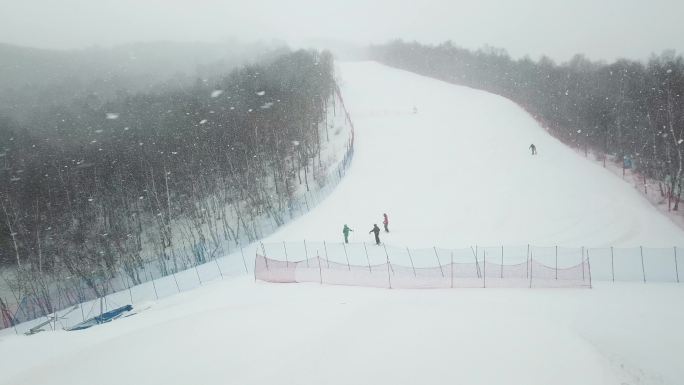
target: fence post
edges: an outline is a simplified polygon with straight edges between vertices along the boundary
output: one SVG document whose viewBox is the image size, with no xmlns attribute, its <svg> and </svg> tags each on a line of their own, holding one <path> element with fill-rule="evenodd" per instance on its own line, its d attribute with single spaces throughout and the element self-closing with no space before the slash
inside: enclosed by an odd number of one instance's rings
<svg viewBox="0 0 684 385">
<path fill-rule="evenodd" d="M 643 282 L 646 283 L 646 279 L 644 263 L 643 252 L 643 246 L 640 246 L 640 253 L 642 269 L 643 278 Z"/>
<path fill-rule="evenodd" d="M 180 290 L 179 285 L 176 278 L 175 271 L 173 271 L 172 274 L 172 276 L 177 287 L 178 292 L 180 293 Z"/>
<path fill-rule="evenodd" d="M 286 268 L 289 268 L 289 263 L 288 256 L 286 248 L 286 244 L 284 240 L 283 242 L 283 246 L 285 255 L 286 264 Z"/>
<path fill-rule="evenodd" d="M 390 263 L 389 265 L 389 258 L 388 253 L 386 249 L 386 245 L 383 243 L 384 252 L 385 252 L 388 263 L 389 266 L 392 272 L 393 275 L 394 273 L 393 266 L 392 268 Z"/>
<path fill-rule="evenodd" d="M 588 269 L 589 279 L 589 287 L 591 290 L 592 286 L 592 281 L 591 270 L 589 253 L 589 249 L 587 249 L 586 253 Z"/>
<path fill-rule="evenodd" d="M 484 250 L 483 253 L 483 287 L 486 288 L 486 250 Z"/>
<path fill-rule="evenodd" d="M 350 265 L 347 252 L 346 247 L 346 246 L 343 242 L 343 247 L 348 266 L 348 270 L 351 271 L 350 266 Z"/>
<path fill-rule="evenodd" d="M 308 254 L 308 250 L 306 245 L 306 241 L 304 240 L 305 255 L 307 266 L 307 268 L 311 267 L 309 265 Z"/>
<path fill-rule="evenodd" d="M 267 271 L 271 271 L 270 270 L 268 262 L 268 256 L 267 258 L 264 254 L 264 259 L 267 270 Z M 257 249 L 255 253 L 255 264 L 256 266 L 256 261 L 258 256 L 258 246 Z M 255 268 L 255 280 L 256 278 L 256 267 Z"/>
<path fill-rule="evenodd" d="M 363 244 L 364 248 L 368 263 L 369 271 L 370 272 L 372 273 L 372 271 L 369 258 L 367 251 L 366 245 L 364 241 Z"/>
<path fill-rule="evenodd" d="M 415 278 L 416 276 L 416 272 L 415 268 L 410 251 L 408 247 L 407 246 L 407 251 L 413 271 L 414 275 Z"/>
<path fill-rule="evenodd" d="M 583 281 L 585 281 L 584 257 L 584 246 L 582 246 L 581 249 L 581 259 L 582 271 Z"/>
<path fill-rule="evenodd" d="M 680 282 L 679 277 L 678 269 L 677 252 L 677 248 L 676 246 L 672 249 L 674 249 L 674 256 L 676 275 L 676 282 L 678 283 Z"/>
<path fill-rule="evenodd" d="M 526 263 L 526 278 L 529 278 L 530 262 L 529 264 L 530 254 L 530 246 L 531 245 L 527 244 L 527 248 Z"/>
<path fill-rule="evenodd" d="M 327 266 L 329 270 L 330 267 L 329 262 L 329 259 L 327 251 L 327 246 L 325 241 L 323 241 L 325 254 L 325 258 L 327 262 Z"/>
<path fill-rule="evenodd" d="M 391 277 L 390 270 L 391 266 L 389 258 L 385 248 L 386 258 L 387 267 L 388 281 L 389 289 L 392 289 L 391 281 Z M 383 246 L 384 248 L 384 243 Z"/>
<path fill-rule="evenodd" d="M 317 256 L 319 272 L 320 283 L 322 286 L 322 271 L 320 262 L 320 258 L 318 250 L 316 252 Z"/>
<path fill-rule="evenodd" d="M 475 259 L 476 272 L 479 279 L 481 276 L 481 275 L 478 258 L 477 257 L 477 244 L 474 251 L 471 245 L 471 247 L 470 247 Z"/>
<path fill-rule="evenodd" d="M 454 266 L 453 259 L 453 250 L 450 255 L 451 262 L 450 266 L 451 284 L 451 288 L 453 288 L 453 264 Z"/>
<path fill-rule="evenodd" d="M 222 273 L 222 271 L 218 262 L 218 258 L 215 258 L 214 260 L 217 266 L 217 268 L 220 274 L 221 279 L 225 278 L 224 277 Z"/>
<path fill-rule="evenodd" d="M 198 278 L 198 282 L 201 286 L 202 284 L 202 282 L 198 271 L 197 264 L 194 265 L 194 267 Z"/>
<path fill-rule="evenodd" d="M 555 246 L 555 278 L 557 281 L 558 277 L 558 246 Z"/>
<path fill-rule="evenodd" d="M 529 288 L 532 288 L 533 270 L 533 260 L 531 255 L 530 254 L 529 263 Z"/>
<path fill-rule="evenodd" d="M 257 280 L 257 259 L 255 255 L 253 270 L 253 272 L 255 283 Z M 265 257 L 264 257 L 265 259 L 267 258 Z"/>
<path fill-rule="evenodd" d="M 433 249 L 435 253 L 442 276 L 444 279 L 444 275 L 441 263 L 439 259 L 439 257 L 435 246 L 433 246 Z"/>
<path fill-rule="evenodd" d="M 246 273 L 248 273 L 248 271 L 245 258 L 244 254 L 243 249 L 241 246 L 240 249 L 245 270 Z"/>
<path fill-rule="evenodd" d="M 128 279 L 125 273 L 121 275 L 125 278 L 127 289 L 128 289 L 131 302 L 131 304 L 133 304 L 133 300 L 131 288 L 128 282 Z"/>
<path fill-rule="evenodd" d="M 156 300 L 160 299 L 159 298 L 158 293 L 157 291 L 154 277 L 150 274 L 151 280 L 153 288 L 155 295 Z M 84 319 L 85 322 L 85 317 L 83 317 Z"/>
<path fill-rule="evenodd" d="M 610 249 L 611 251 L 611 268 L 612 280 L 613 284 L 615 282 L 614 265 L 614 250 L 612 245 Z"/>
<path fill-rule="evenodd" d="M 501 261 L 500 274 L 500 278 L 503 279 L 503 275 L 504 257 L 504 247 L 502 244 L 501 249 Z"/>
<path fill-rule="evenodd" d="M 80 305 L 82 317 L 82 321 L 85 321 L 85 313 L 82 304 L 86 302 L 86 296 L 83 290 L 82 284 L 79 279 L 79 288 L 78 290 L 79 300 L 81 303 L 81 307 Z M 153 277 L 150 272 L 150 277 Z M 156 295 L 156 290 L 155 293 Z M 158 300 L 158 295 L 157 298 Z"/>
</svg>

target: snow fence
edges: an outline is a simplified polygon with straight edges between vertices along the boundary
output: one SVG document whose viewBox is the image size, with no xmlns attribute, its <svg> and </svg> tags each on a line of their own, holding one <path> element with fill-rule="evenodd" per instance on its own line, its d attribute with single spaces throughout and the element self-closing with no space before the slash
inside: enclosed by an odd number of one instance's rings
<svg viewBox="0 0 684 385">
<path fill-rule="evenodd" d="M 403 249 L 392 247 L 361 244 L 323 244 L 320 249 L 310 251 L 311 245 L 303 244 L 303 250 L 295 245 L 284 243 L 280 245 L 270 244 L 267 249 L 279 249 L 275 256 L 266 252 L 266 244 L 255 256 L 254 274 L 256 279 L 269 282 L 284 283 L 311 282 L 324 284 L 406 289 L 449 288 L 483 288 L 490 287 L 513 288 L 531 288 L 535 287 L 550 288 L 590 288 L 592 283 L 590 260 L 586 257 L 584 249 L 561 249 L 560 259 L 557 248 L 553 247 L 551 255 L 542 248 L 534 250 L 529 247 L 510 248 L 507 256 L 504 248 L 430 249 Z M 534 256 L 533 251 L 541 251 L 538 257 Z"/>
<path fill-rule="evenodd" d="M 76 322 L 82 322 L 98 313 L 100 299 L 104 300 L 104 310 L 108 311 L 126 304 L 142 303 L 196 288 L 205 282 L 221 278 L 225 275 L 235 275 L 248 272 L 248 267 L 253 261 L 245 259 L 243 248 L 268 236 L 276 231 L 283 225 L 307 213 L 330 195 L 345 176 L 354 156 L 354 126 L 341 94 L 339 87 L 335 84 L 336 105 L 345 115 L 339 119 L 349 130 L 349 136 L 345 139 L 345 151 L 339 159 L 328 166 L 328 173 L 311 180 L 306 189 L 288 201 L 285 207 L 273 208 L 262 214 L 243 219 L 244 226 L 238 227 L 233 239 L 223 238 L 216 239 L 217 244 L 198 240 L 188 243 L 178 241 L 175 248 L 160 255 L 148 251 L 143 256 L 143 261 L 122 264 L 114 269 L 108 267 L 84 277 L 45 274 L 44 282 L 9 282 L 17 279 L 7 278 L 0 271 L 0 283 L 6 290 L 0 290 L 0 330 L 13 327 L 17 335 L 51 318 L 55 321 L 51 328 L 68 327 Z M 242 256 L 228 261 L 229 256 Z M 71 310 L 77 305 L 78 311 Z"/>
</svg>

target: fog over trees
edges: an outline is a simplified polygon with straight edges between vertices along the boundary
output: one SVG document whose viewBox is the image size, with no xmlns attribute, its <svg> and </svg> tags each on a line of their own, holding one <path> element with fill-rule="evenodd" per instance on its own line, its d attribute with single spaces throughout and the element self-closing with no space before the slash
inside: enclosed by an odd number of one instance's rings
<svg viewBox="0 0 684 385">
<path fill-rule="evenodd" d="M 335 86 L 332 56 L 326 52 L 308 51 L 284 52 L 280 49 L 260 56 L 257 63 L 236 67 L 223 62 L 206 64 L 207 77 L 195 77 L 193 81 L 151 76 L 137 92 L 115 92 L 116 87 L 126 88 L 125 76 L 113 76 L 112 86 L 97 94 L 67 83 L 71 76 L 79 77 L 78 71 L 69 72 L 50 89 L 57 94 L 62 87 L 74 87 L 75 91 L 36 105 L 21 104 L 21 111 L 6 111 L 0 118 L 0 264 L 15 269 L 17 289 L 40 296 L 54 277 L 78 277 L 94 290 L 103 290 L 96 282 L 122 269 L 127 272 L 132 283 L 141 283 L 137 270 L 146 259 L 158 261 L 161 272 L 209 260 L 222 243 L 256 239 L 260 236 L 254 224 L 255 217 L 269 217 L 276 223 L 284 223 L 279 213 L 287 207 L 296 189 L 306 189 L 324 175 L 320 161 L 321 130 Z M 46 85 L 28 82 L 16 85 L 24 98 L 42 99 Z M 12 97 L 6 86 L 3 97 Z M 161 86 L 154 85 L 157 80 L 167 82 Z"/>
<path fill-rule="evenodd" d="M 241 44 L 236 42 L 216 43 L 194 43 L 156 42 L 152 43 L 133 43 L 109 48 L 93 47 L 81 50 L 47 50 L 16 46 L 0 43 L 0 114 L 22 120 L 55 106 L 87 104 L 97 106 L 118 95 L 142 92 L 158 92 L 192 86 L 196 78 L 204 79 L 223 75 L 238 66 L 260 60 L 268 60 L 288 50 L 284 44 Z"/>
<path fill-rule="evenodd" d="M 671 201 L 672 209 L 678 210 L 681 193 L 684 153 L 684 59 L 673 52 L 666 52 L 650 58 L 646 63 L 624 59 L 611 63 L 593 62 L 579 54 L 566 63 L 557 64 L 546 56 L 537 61 L 526 58 L 514 61 L 503 49 L 485 48 L 476 51 L 460 48 L 449 42 L 438 45 L 429 45 L 395 41 L 390 43 L 371 47 L 372 57 L 386 64 L 450 82 L 484 90 L 501 95 L 514 101 L 531 113 L 549 132 L 567 144 L 603 155 L 607 154 L 621 162 L 625 160 L 646 177 L 656 180 L 663 198 Z"/>
</svg>

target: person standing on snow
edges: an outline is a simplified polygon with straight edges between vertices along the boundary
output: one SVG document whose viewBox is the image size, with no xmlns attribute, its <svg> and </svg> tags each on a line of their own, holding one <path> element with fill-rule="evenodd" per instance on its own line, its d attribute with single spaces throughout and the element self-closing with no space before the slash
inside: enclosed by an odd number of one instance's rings
<svg viewBox="0 0 684 385">
<path fill-rule="evenodd" d="M 350 232 L 354 231 L 346 225 L 348 224 L 345 224 L 343 228 L 343 232 L 344 238 L 345 243 L 348 243 L 348 239 L 349 233 Z"/>
<path fill-rule="evenodd" d="M 377 225 L 378 224 L 374 224 L 373 227 L 369 233 L 374 233 L 375 239 L 377 245 L 380 245 L 380 241 L 379 237 L 380 229 Z"/>
<path fill-rule="evenodd" d="M 536 147 L 534 144 L 531 144 L 529 147 L 529 148 L 531 151 L 532 155 L 536 155 L 537 154 Z"/>
<path fill-rule="evenodd" d="M 388 217 L 386 213 L 384 213 L 383 216 L 384 217 L 383 222 L 385 232 L 389 233 L 388 226 Z"/>
</svg>

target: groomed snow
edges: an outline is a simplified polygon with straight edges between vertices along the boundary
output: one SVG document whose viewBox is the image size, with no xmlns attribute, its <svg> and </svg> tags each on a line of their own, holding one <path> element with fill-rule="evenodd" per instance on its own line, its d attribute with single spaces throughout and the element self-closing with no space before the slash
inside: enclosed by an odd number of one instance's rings
<svg viewBox="0 0 684 385">
<path fill-rule="evenodd" d="M 489 93 L 453 85 L 370 62 L 342 63 L 339 70 L 345 102 L 356 127 L 355 156 L 349 172 L 330 197 L 308 215 L 270 237 L 268 241 L 327 240 L 341 241 L 343 223 L 353 228 L 352 241 L 373 241 L 368 232 L 376 222 L 382 228 L 382 213 L 389 213 L 391 234 L 380 236 L 384 243 L 414 247 L 467 247 L 473 245 L 524 245 L 581 247 L 628 246 L 670 247 L 684 245 L 684 231 L 660 213 L 630 185 L 594 163 L 583 158 L 547 133 L 532 117 L 510 100 Z M 539 154 L 532 157 L 528 146 L 535 143 Z"/>
<path fill-rule="evenodd" d="M 593 290 L 470 289 L 464 290 L 392 290 L 312 285 L 284 285 L 257 283 L 248 277 L 211 283 L 193 291 L 162 300 L 144 313 L 79 332 L 46 332 L 30 337 L 6 337 L 0 341 L 0 383 L 9 385 L 42 384 L 86 385 L 153 384 L 175 385 L 211 384 L 475 384 L 582 385 L 605 384 L 679 384 L 684 376 L 680 355 L 684 314 L 680 305 L 684 291 L 674 285 L 604 284 Z"/>
<path fill-rule="evenodd" d="M 680 384 L 684 379 L 681 349 L 684 344 L 684 287 L 677 284 L 601 283 L 593 289 L 516 289 L 394 290 L 302 284 L 284 285 L 262 283 L 245 276 L 206 283 L 202 287 L 151 303 L 151 308 L 136 315 L 79 332 L 44 332 L 30 337 L 0 335 L 0 385 L 45 384 L 66 385 L 83 384 L 299 384 L 464 384 L 503 385 Z M 267 241 L 340 240 L 342 223 L 354 227 L 353 240 L 366 240 L 372 223 L 380 224 L 382 211 L 389 213 L 391 233 L 382 240 L 396 245 L 456 247 L 481 244 L 636 245 L 672 246 L 684 244 L 682 231 L 657 212 L 627 184 L 556 142 L 514 103 L 493 95 L 452 85 L 372 63 L 341 64 L 342 91 L 356 127 L 356 154 L 348 175 L 324 203 L 275 234 Z M 535 142 L 541 154 L 532 158 L 526 147 Z M 243 266 L 240 257 L 230 256 L 237 266 Z"/>
</svg>

